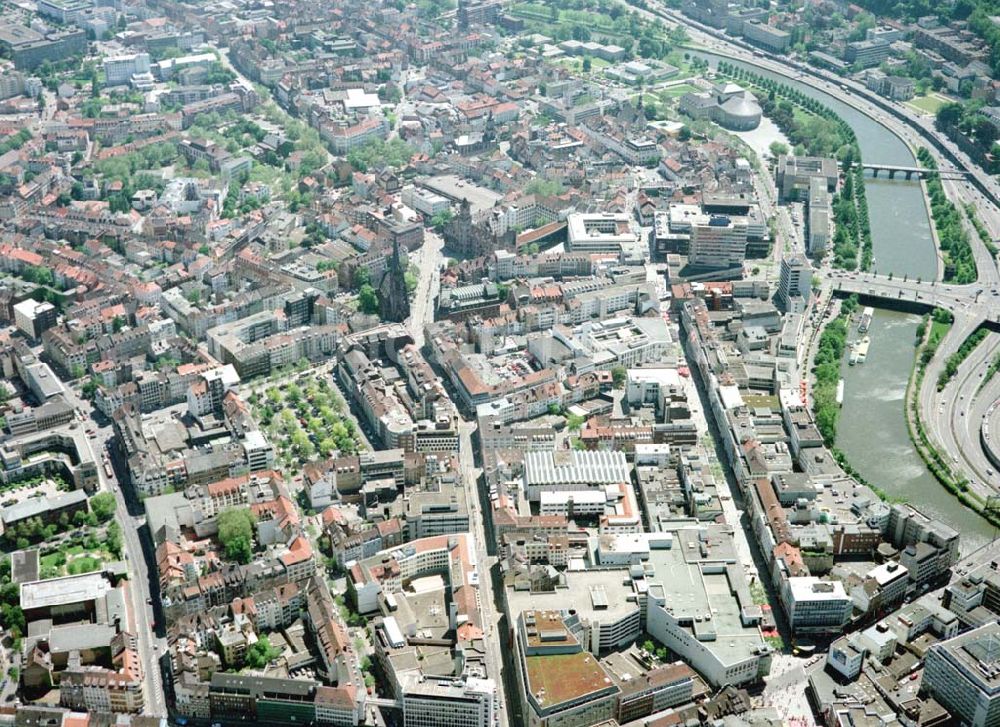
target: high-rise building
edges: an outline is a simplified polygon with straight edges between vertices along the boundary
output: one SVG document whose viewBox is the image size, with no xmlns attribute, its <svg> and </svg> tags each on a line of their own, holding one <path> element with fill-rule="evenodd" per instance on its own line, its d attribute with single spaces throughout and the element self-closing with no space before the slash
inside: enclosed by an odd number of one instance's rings
<svg viewBox="0 0 1000 727">
<path fill-rule="evenodd" d="M 847 43 L 843 60 L 851 64 L 856 64 L 865 68 L 877 66 L 889 57 L 893 53 L 889 42 L 883 39 L 868 39 Z"/>
<path fill-rule="evenodd" d="M 780 155 L 776 163 L 775 176 L 776 184 L 782 199 L 795 199 L 808 193 L 811 178 L 817 177 L 825 181 L 828 193 L 835 191 L 839 176 L 839 169 L 836 159 L 824 157 L 803 157 L 788 155 Z"/>
<path fill-rule="evenodd" d="M 20 72 L 11 70 L 4 73 L 0 74 L 0 100 L 23 94 L 25 91 L 25 82 L 24 75 Z"/>
<path fill-rule="evenodd" d="M 808 300 L 810 295 L 813 269 L 805 255 L 798 254 L 782 258 L 780 270 L 778 297 L 787 312 L 801 312 L 800 310 Z"/>
<path fill-rule="evenodd" d="M 742 30 L 745 39 L 749 42 L 778 53 L 786 51 L 791 43 L 791 33 L 772 26 L 762 19 L 753 19 L 744 22 Z"/>
<path fill-rule="evenodd" d="M 926 657 L 922 688 L 948 709 L 956 720 L 977 727 L 995 727 L 1000 724 L 1000 623 L 992 622 L 949 640 L 932 645 Z"/>
<path fill-rule="evenodd" d="M 813 177 L 809 179 L 807 231 L 806 248 L 810 255 L 822 255 L 828 246 L 831 234 L 831 197 L 825 181 L 822 177 Z"/>
<path fill-rule="evenodd" d="M 703 215 L 692 220 L 689 253 L 689 264 L 696 267 L 701 267 L 721 269 L 741 266 L 746 258 L 747 235 L 747 225 L 746 218 L 731 217 L 724 215 Z"/>
<path fill-rule="evenodd" d="M 75 28 L 50 32 L 44 35 L 29 27 L 16 23 L 9 22 L 0 26 L 0 47 L 14 63 L 18 70 L 32 70 L 40 65 L 46 60 L 56 62 L 87 51 L 87 34 L 82 30 Z M 41 3 L 38 10 L 41 12 Z"/>
<path fill-rule="evenodd" d="M 31 299 L 27 299 L 13 306 L 16 327 L 31 338 L 36 340 L 41 337 L 42 332 L 56 325 L 57 321 L 57 310 L 50 302 L 41 302 Z"/>
</svg>

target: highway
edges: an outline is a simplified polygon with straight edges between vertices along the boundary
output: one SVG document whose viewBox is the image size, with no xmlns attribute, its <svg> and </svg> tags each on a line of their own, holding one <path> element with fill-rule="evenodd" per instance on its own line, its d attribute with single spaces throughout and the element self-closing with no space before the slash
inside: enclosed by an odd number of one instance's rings
<svg viewBox="0 0 1000 727">
<path fill-rule="evenodd" d="M 932 392 L 931 397 L 939 402 L 937 408 L 924 418 L 925 426 L 951 455 L 951 463 L 967 474 L 971 490 L 985 497 L 993 493 L 987 472 L 991 467 L 980 445 L 979 428 L 986 410 L 994 399 L 987 399 L 988 391 L 980 392 L 979 388 L 985 372 L 1000 340 L 1000 335 L 990 332 L 987 337 L 960 366 L 958 372 L 941 393 L 937 391 L 936 378 L 932 386 L 925 386 L 923 390 Z M 993 381 L 988 389 L 994 389 L 999 382 Z"/>
<path fill-rule="evenodd" d="M 149 569 L 138 531 L 144 524 L 144 516 L 131 514 L 122 488 L 117 480 L 108 478 L 102 465 L 102 455 L 113 436 L 111 425 L 99 427 L 93 422 L 85 422 L 82 426 L 94 429 L 96 435 L 85 437 L 90 453 L 97 465 L 100 490 L 114 493 L 116 501 L 116 519 L 122 530 L 124 554 L 128 567 L 127 595 L 130 614 L 128 629 L 136 634 L 141 661 L 144 671 L 144 694 L 146 705 L 143 714 L 159 717 L 167 717 L 167 709 L 159 659 L 166 649 L 166 639 L 155 635 Z M 93 411 L 90 403 L 82 399 L 73 387 L 66 385 L 66 400 L 73 408 L 88 412 Z M 141 512 L 141 505 L 136 503 L 133 512 Z"/>
<path fill-rule="evenodd" d="M 808 84 L 875 119 L 902 138 L 913 148 L 926 145 L 938 160 L 939 165 L 968 171 L 981 191 L 986 193 L 993 207 L 1000 205 L 1000 183 L 979 167 L 952 142 L 936 131 L 933 119 L 919 115 L 902 104 L 882 97 L 869 90 L 864 84 L 806 64 L 788 57 L 764 51 L 698 22 L 662 5 L 653 5 L 653 12 L 639 10 L 640 14 L 666 21 L 670 24 L 684 26 L 690 38 L 713 52 L 760 67 L 794 80 L 808 77 Z"/>
<path fill-rule="evenodd" d="M 997 381 L 991 381 L 986 390 L 978 392 L 982 376 L 999 347 L 1000 339 L 992 332 L 960 366 L 956 375 L 941 393 L 937 389 L 937 381 L 948 359 L 975 330 L 987 320 L 1000 321 L 1000 288 L 987 289 L 972 285 L 959 286 L 910 280 L 889 279 L 881 275 L 838 272 L 823 274 L 833 289 L 898 300 L 903 299 L 926 305 L 947 308 L 954 317 L 952 328 L 940 344 L 937 352 L 926 368 L 921 389 L 918 393 L 921 418 L 932 442 L 940 446 L 954 468 L 970 480 L 970 490 L 984 497 L 995 493 L 997 479 L 987 473 L 991 468 L 983 452 L 978 435 L 978 428 L 986 408 L 1000 392 Z"/>
</svg>

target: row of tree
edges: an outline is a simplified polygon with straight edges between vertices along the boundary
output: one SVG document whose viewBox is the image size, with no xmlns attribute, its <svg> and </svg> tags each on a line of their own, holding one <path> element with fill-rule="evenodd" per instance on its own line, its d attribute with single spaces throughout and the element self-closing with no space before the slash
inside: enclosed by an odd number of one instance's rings
<svg viewBox="0 0 1000 727">
<path fill-rule="evenodd" d="M 763 97 L 759 99 L 764 114 L 775 122 L 796 148 L 796 153 L 817 156 L 834 156 L 843 161 L 848 158 L 860 159 L 855 135 L 850 126 L 820 101 L 789 85 L 753 72 L 739 65 L 720 60 L 718 72 L 751 86 L 762 93 Z"/>
<path fill-rule="evenodd" d="M 862 168 L 858 167 L 846 172 L 840 192 L 834 198 L 832 207 L 835 226 L 832 244 L 835 266 L 843 269 L 854 270 L 859 266 L 858 254 L 860 250 L 860 266 L 862 270 L 870 269 L 873 256 L 873 249 Z"/>
<path fill-rule="evenodd" d="M 857 297 L 853 296 L 843 302 L 840 315 L 825 327 L 820 337 L 814 359 L 815 384 L 813 390 L 813 407 L 816 424 L 827 446 L 833 446 L 835 441 L 840 408 L 836 400 L 836 391 L 840 377 L 841 364 L 846 346 L 849 319 L 858 306 Z"/>
<path fill-rule="evenodd" d="M 926 186 L 931 205 L 931 213 L 938 237 L 939 247 L 943 254 L 945 263 L 945 282 L 967 284 L 977 281 L 977 269 L 968 234 L 964 226 L 961 212 L 946 196 L 941 182 L 936 174 L 927 175 Z M 926 169 L 937 169 L 936 161 L 926 148 L 921 147 L 917 154 L 918 160 Z"/>
</svg>

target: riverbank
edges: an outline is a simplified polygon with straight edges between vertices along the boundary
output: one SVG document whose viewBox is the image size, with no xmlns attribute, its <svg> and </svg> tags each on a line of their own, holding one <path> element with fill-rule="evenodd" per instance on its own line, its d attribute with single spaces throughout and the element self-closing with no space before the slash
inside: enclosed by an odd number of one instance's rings
<svg viewBox="0 0 1000 727">
<path fill-rule="evenodd" d="M 872 483 L 852 465 L 846 453 L 835 445 L 842 404 L 837 401 L 836 392 L 841 376 L 844 357 L 848 350 L 847 343 L 848 333 L 858 306 L 857 296 L 852 296 L 841 303 L 837 313 L 820 332 L 816 353 L 812 356 L 813 400 L 812 407 L 817 427 L 824 438 L 824 443 L 838 464 L 845 473 L 869 488 L 883 501 L 898 502 L 901 498 L 892 496 L 880 487 Z"/>
<path fill-rule="evenodd" d="M 935 224 L 930 224 L 930 230 L 936 253 L 937 263 L 937 272 L 936 279 L 944 281 L 945 272 L 945 262 L 944 255 L 941 249 L 940 241 Z M 933 219 L 928 190 L 924 179 L 920 179 L 919 183 L 921 188 L 926 212 L 928 219 Z"/>
</svg>

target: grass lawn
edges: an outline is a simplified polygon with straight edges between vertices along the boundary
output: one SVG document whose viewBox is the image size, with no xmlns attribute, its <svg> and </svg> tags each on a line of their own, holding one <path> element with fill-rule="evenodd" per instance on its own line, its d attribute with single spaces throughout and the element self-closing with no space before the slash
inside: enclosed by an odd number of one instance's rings
<svg viewBox="0 0 1000 727">
<path fill-rule="evenodd" d="M 98 570 L 102 565 L 103 561 L 94 557 L 86 556 L 71 559 L 67 564 L 66 569 L 69 575 L 77 575 L 92 572 Z"/>
<path fill-rule="evenodd" d="M 941 341 L 951 328 L 952 323 L 944 323 L 937 321 L 932 318 L 931 321 L 931 325 L 929 337 L 929 341 Z"/>
<path fill-rule="evenodd" d="M 929 94 L 924 96 L 914 98 L 906 102 L 907 105 L 919 111 L 929 114 L 936 114 L 939 108 L 945 104 L 947 100 L 936 94 Z"/>
<path fill-rule="evenodd" d="M 699 91 L 699 88 L 687 83 L 683 83 L 663 89 L 657 93 L 661 101 L 666 101 L 680 97 L 687 93 Z"/>
<path fill-rule="evenodd" d="M 657 97 L 649 93 L 643 93 L 642 96 L 643 104 L 656 104 L 658 101 Z M 629 102 L 633 105 L 637 105 L 639 101 L 640 94 L 636 94 L 630 97 Z"/>
<path fill-rule="evenodd" d="M 56 551 L 42 556 L 40 560 L 40 567 L 55 569 L 59 575 L 77 575 L 92 572 L 101 568 L 103 563 L 115 560 L 112 554 L 102 549 L 88 551 L 80 545 L 75 545 L 60 551 Z"/>
</svg>

